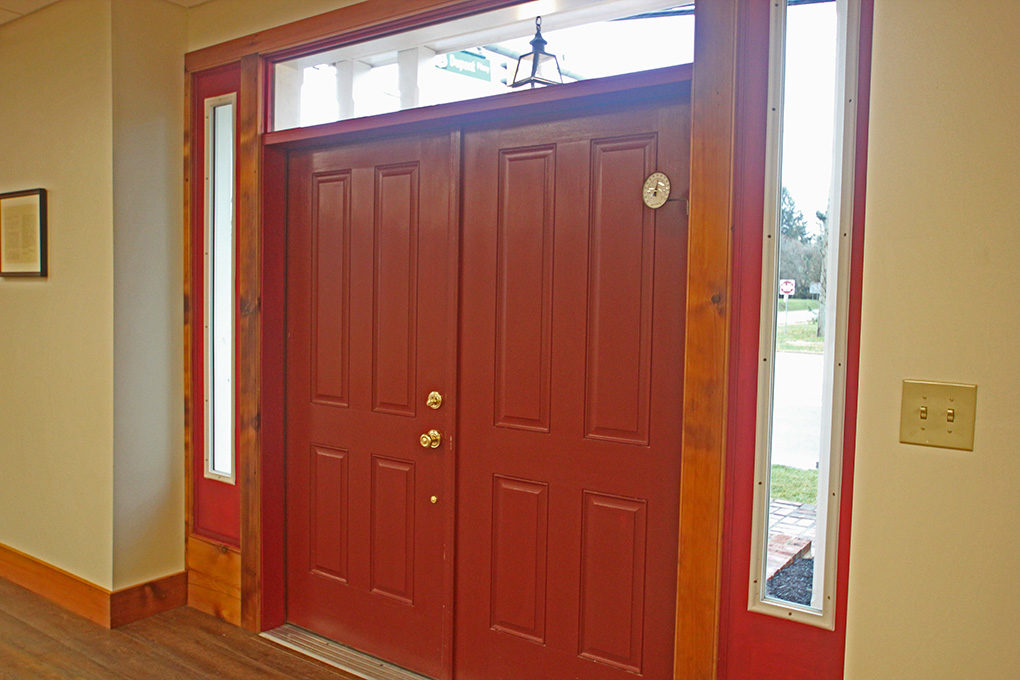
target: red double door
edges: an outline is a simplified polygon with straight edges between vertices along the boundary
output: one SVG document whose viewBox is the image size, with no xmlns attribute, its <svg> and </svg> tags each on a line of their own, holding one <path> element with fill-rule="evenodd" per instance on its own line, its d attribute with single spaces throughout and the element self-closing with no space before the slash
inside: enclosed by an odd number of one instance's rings
<svg viewBox="0 0 1020 680">
<path fill-rule="evenodd" d="M 660 104 L 516 126 L 473 128 L 293 153 L 289 163 L 287 405 L 287 603 L 288 621 L 426 676 L 464 680 L 672 678 L 677 569 L 686 217 L 682 199 L 652 210 L 642 203 L 642 183 L 655 170 L 670 177 L 674 199 L 687 196 L 689 111 L 684 104 Z"/>
</svg>

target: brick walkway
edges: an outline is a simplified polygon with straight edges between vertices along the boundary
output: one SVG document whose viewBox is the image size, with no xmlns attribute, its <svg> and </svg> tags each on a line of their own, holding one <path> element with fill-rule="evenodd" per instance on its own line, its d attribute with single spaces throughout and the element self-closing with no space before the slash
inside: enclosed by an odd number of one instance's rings
<svg viewBox="0 0 1020 680">
<path fill-rule="evenodd" d="M 769 511 L 769 537 L 766 579 L 770 579 L 778 570 L 810 552 L 815 533 L 816 517 L 815 505 L 798 503 L 784 500 L 771 499 Z"/>
</svg>

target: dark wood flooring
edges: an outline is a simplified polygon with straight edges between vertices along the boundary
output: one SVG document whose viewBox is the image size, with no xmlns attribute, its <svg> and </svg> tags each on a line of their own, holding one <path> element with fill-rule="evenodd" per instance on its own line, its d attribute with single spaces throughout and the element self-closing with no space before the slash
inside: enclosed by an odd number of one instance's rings
<svg viewBox="0 0 1020 680">
<path fill-rule="evenodd" d="M 247 680 L 357 680 L 352 676 L 289 651 L 259 637 L 190 608 L 179 608 L 110 631 L 65 610 L 36 595 L 0 578 L 0 680 Z"/>
</svg>

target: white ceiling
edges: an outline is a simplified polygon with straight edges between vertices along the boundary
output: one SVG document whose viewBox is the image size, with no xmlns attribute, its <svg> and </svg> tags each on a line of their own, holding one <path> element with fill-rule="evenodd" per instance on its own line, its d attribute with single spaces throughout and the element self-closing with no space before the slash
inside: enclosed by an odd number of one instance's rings
<svg viewBox="0 0 1020 680">
<path fill-rule="evenodd" d="M 44 7 L 58 1 L 59 0 L 0 0 L 0 24 L 7 23 Z M 210 1 L 208 0 L 166 0 L 184 7 L 192 7 Z"/>
</svg>

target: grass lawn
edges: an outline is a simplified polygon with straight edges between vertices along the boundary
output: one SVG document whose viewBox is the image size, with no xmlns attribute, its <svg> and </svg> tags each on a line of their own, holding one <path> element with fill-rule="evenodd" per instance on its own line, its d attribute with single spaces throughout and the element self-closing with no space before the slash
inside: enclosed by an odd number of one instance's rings
<svg viewBox="0 0 1020 680">
<path fill-rule="evenodd" d="M 817 336 L 817 322 L 783 325 L 781 315 L 777 330 L 777 351 L 794 351 L 801 352 L 822 353 L 824 349 L 824 338 Z"/>
<path fill-rule="evenodd" d="M 816 299 L 794 299 L 792 298 L 788 300 L 790 311 L 810 310 L 815 311 L 819 309 L 819 301 Z M 777 309 L 781 314 L 786 308 L 786 304 L 780 296 L 777 302 Z"/>
<path fill-rule="evenodd" d="M 818 470 L 807 470 L 781 465 L 772 465 L 771 470 L 771 498 L 803 503 L 815 504 L 817 500 L 817 488 Z"/>
</svg>

